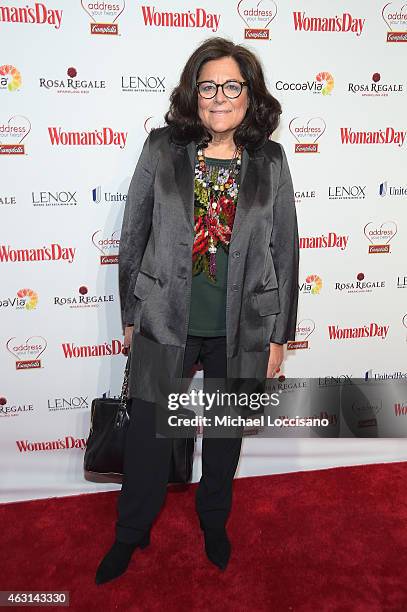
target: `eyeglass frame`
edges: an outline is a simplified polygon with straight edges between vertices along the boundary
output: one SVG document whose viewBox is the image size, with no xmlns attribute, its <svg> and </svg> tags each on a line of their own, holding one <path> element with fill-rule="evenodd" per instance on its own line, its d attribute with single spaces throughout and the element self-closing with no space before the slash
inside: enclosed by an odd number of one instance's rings
<svg viewBox="0 0 407 612">
<path fill-rule="evenodd" d="M 239 81 L 236 79 L 230 79 L 221 84 L 215 82 L 212 80 L 207 80 L 196 82 L 196 86 L 199 94 L 203 99 L 211 99 L 215 98 L 218 92 L 219 87 L 221 87 L 223 95 L 228 99 L 237 99 L 242 94 L 244 86 L 249 86 L 249 81 Z M 226 95 L 223 88 L 226 84 L 231 82 L 237 83 L 241 85 L 241 90 L 238 95 L 234 97 L 230 97 Z M 216 92 L 212 97 L 207 98 L 202 95 L 199 90 L 199 86 L 204 83 L 213 83 L 216 87 Z"/>
</svg>

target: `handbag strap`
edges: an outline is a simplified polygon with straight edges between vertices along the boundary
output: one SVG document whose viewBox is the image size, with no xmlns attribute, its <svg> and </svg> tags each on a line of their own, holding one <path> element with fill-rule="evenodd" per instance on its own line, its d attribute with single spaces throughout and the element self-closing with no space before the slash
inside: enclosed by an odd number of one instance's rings
<svg viewBox="0 0 407 612">
<path fill-rule="evenodd" d="M 124 377 L 122 387 L 120 398 L 120 406 L 126 409 L 128 397 L 128 383 L 130 367 L 131 351 L 129 351 L 127 359 L 124 373 Z"/>
</svg>

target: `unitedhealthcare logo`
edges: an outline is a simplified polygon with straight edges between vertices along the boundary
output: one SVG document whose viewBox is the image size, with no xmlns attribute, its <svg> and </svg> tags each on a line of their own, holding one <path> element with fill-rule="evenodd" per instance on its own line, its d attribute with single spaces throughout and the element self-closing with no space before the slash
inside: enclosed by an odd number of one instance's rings
<svg viewBox="0 0 407 612">
<path fill-rule="evenodd" d="M 113 203 L 119 203 L 126 202 L 127 197 L 127 193 L 117 192 L 113 193 L 113 192 L 103 192 L 100 185 L 92 189 L 92 201 L 97 204 L 102 202 Z"/>
<path fill-rule="evenodd" d="M 388 185 L 388 181 L 385 181 L 380 184 L 379 189 L 379 194 L 381 197 L 392 196 L 407 197 L 407 185 L 393 186 L 395 185 Z"/>
<path fill-rule="evenodd" d="M 365 372 L 364 381 L 375 381 L 396 380 L 407 379 L 407 372 L 400 371 L 388 372 L 375 372 L 371 369 Z"/>
</svg>

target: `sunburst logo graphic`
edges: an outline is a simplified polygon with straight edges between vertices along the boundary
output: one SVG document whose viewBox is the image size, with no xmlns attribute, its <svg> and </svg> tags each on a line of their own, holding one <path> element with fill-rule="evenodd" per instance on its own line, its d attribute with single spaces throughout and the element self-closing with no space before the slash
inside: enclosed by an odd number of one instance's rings
<svg viewBox="0 0 407 612">
<path fill-rule="evenodd" d="M 33 290 L 28 288 L 23 288 L 25 289 L 20 289 L 17 293 L 17 295 L 20 299 L 25 300 L 25 309 L 30 310 L 31 310 L 35 309 L 38 303 L 38 294 L 34 291 Z"/>
<path fill-rule="evenodd" d="M 18 69 L 11 65 L 2 65 L 0 68 L 0 89 L 7 89 L 11 92 L 18 90 L 22 84 L 22 79 L 21 74 Z"/>
<path fill-rule="evenodd" d="M 306 276 L 306 283 L 312 286 L 311 290 L 311 294 L 315 294 L 313 295 L 319 294 L 321 290 L 323 285 L 322 280 L 318 275 L 312 275 Z"/>
<path fill-rule="evenodd" d="M 320 72 L 315 77 L 317 82 L 321 82 L 324 84 L 322 89 L 321 92 L 322 95 L 330 95 L 334 87 L 334 79 L 332 75 L 328 72 Z"/>
</svg>

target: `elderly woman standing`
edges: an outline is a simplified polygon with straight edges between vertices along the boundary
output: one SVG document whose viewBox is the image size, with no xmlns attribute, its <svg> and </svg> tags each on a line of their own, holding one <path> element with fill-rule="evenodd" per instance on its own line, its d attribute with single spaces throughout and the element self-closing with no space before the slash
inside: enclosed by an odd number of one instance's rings
<svg viewBox="0 0 407 612">
<path fill-rule="evenodd" d="M 131 182 L 124 215 L 119 255 L 119 281 L 125 346 L 131 347 L 130 395 L 132 399 L 131 418 L 126 441 L 123 487 L 119 499 L 115 542 L 100 564 L 95 578 L 98 585 L 124 573 L 135 549 L 149 545 L 150 528 L 165 499 L 172 445 L 170 439 L 156 437 L 154 406 L 160 389 L 168 388 L 171 380 L 187 376 L 198 359 L 203 364 L 204 378 L 272 378 L 283 361 L 283 345 L 295 336 L 298 292 L 298 236 L 292 181 L 283 147 L 268 139 L 277 126 L 282 107 L 267 90 L 260 62 L 252 52 L 223 38 L 211 38 L 198 47 L 186 63 L 166 117 L 167 127 L 152 131 L 146 141 Z M 232 503 L 232 483 L 240 455 L 241 438 L 203 438 L 201 479 L 197 489 L 196 504 L 208 559 L 221 569 L 225 569 L 232 551 L 225 527 Z"/>
</svg>

